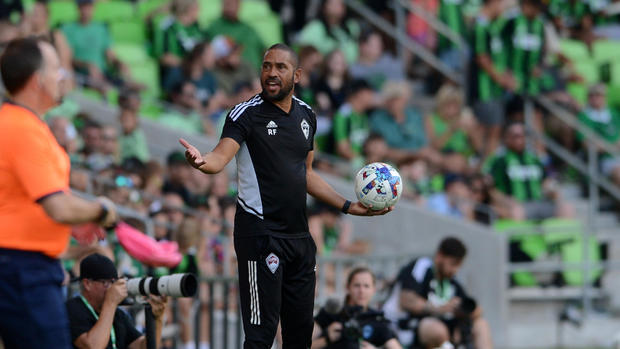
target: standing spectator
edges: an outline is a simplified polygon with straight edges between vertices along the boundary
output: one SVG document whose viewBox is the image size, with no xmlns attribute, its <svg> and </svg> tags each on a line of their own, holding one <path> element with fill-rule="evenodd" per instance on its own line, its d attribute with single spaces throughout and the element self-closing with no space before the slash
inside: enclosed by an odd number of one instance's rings
<svg viewBox="0 0 620 349">
<path fill-rule="evenodd" d="M 259 85 L 258 77 L 255 69 L 247 63 L 241 59 L 241 55 L 242 47 L 230 37 L 219 35 L 212 40 L 211 44 L 213 48 L 216 61 L 216 66 L 214 72 L 217 80 L 217 84 L 228 97 L 232 97 L 240 86 L 247 84 L 251 85 L 253 90 L 257 89 Z"/>
<path fill-rule="evenodd" d="M 526 149 L 525 134 L 525 126 L 520 123 L 512 123 L 505 127 L 504 136 L 504 149 L 496 154 L 489 164 L 490 173 L 498 190 L 519 202 L 523 208 L 523 219 L 543 219 L 556 216 L 567 217 L 572 216 L 572 207 L 561 201 L 554 180 L 546 176 L 545 170 L 538 156 Z"/>
<path fill-rule="evenodd" d="M 60 103 L 60 64 L 58 56 L 50 44 L 34 38 L 11 40 L 0 57 L 0 75 L 11 101 L 0 105 L 0 169 L 0 227 L 0 327 L 0 336 L 7 348 L 69 348 L 71 344 L 67 314 L 65 309 L 61 287 L 64 277 L 58 258 L 68 245 L 71 231 L 70 225 L 95 222 L 105 227 L 115 224 L 117 218 L 115 206 L 106 197 L 92 202 L 72 195 L 69 186 L 70 161 L 66 153 L 58 144 L 47 126 L 42 120 L 48 110 Z"/>
<path fill-rule="evenodd" d="M 468 29 L 465 22 L 463 7 L 465 0 L 440 0 L 439 4 L 438 19 L 445 24 L 455 33 L 466 39 L 468 38 Z M 438 54 L 441 61 L 453 70 L 463 71 L 467 60 L 468 51 L 468 47 L 459 47 L 458 44 L 452 41 L 443 35 L 439 35 L 438 48 Z"/>
<path fill-rule="evenodd" d="M 63 79 L 62 84 L 63 92 L 67 94 L 73 87 L 73 69 L 72 64 L 73 54 L 66 37 L 61 30 L 51 29 L 49 22 L 49 13 L 47 0 L 37 0 L 34 4 L 32 9 L 27 18 L 27 22 L 29 35 L 38 36 L 44 38 L 54 46 L 59 56 L 62 68 Z"/>
<path fill-rule="evenodd" d="M 205 35 L 198 23 L 199 9 L 199 4 L 197 0 L 173 0 L 171 9 L 173 16 L 162 22 L 160 27 L 155 29 L 162 32 L 154 36 L 162 40 L 156 40 L 154 44 L 153 50 L 160 63 L 162 74 L 164 81 L 171 68 L 180 66 L 184 57 L 200 42 L 204 41 Z"/>
<path fill-rule="evenodd" d="M 369 84 L 363 80 L 359 80 L 352 83 L 348 93 L 347 102 L 340 107 L 334 116 L 333 127 L 333 134 L 335 142 L 337 154 L 348 161 L 354 161 L 355 168 L 363 163 L 362 153 L 364 144 L 369 133 L 369 126 L 367 112 L 375 103 L 375 95 Z"/>
<path fill-rule="evenodd" d="M 317 48 L 322 54 L 326 55 L 336 49 L 340 49 L 344 54 L 346 61 L 351 64 L 357 60 L 358 54 L 358 47 L 357 40 L 360 30 L 358 23 L 351 19 L 347 19 L 346 8 L 343 0 L 323 0 L 320 11 L 319 18 L 311 21 L 303 28 L 299 35 L 298 42 L 301 45 L 311 45 Z"/>
<path fill-rule="evenodd" d="M 501 34 L 505 21 L 501 16 L 503 10 L 502 0 L 485 0 L 479 14 L 474 23 L 473 44 L 474 58 L 470 91 L 476 117 L 484 129 L 484 155 L 489 156 L 499 145 L 501 134 L 501 126 L 504 122 L 504 105 L 503 100 L 505 91 L 514 91 L 517 86 L 514 78 L 508 70 L 508 54 L 504 47 Z"/>
<path fill-rule="evenodd" d="M 347 96 L 347 91 L 350 80 L 348 72 L 348 66 L 342 51 L 336 49 L 328 54 L 325 58 L 321 75 L 314 86 L 314 90 L 319 112 L 323 114 L 332 115 L 344 103 Z"/>
<path fill-rule="evenodd" d="M 222 16 L 214 21 L 207 30 L 208 37 L 213 38 L 219 35 L 225 35 L 231 38 L 241 46 L 242 50 L 242 59 L 254 69 L 258 69 L 262 61 L 262 56 L 266 47 L 261 38 L 251 26 L 239 20 L 238 16 L 241 0 L 222 0 Z"/>
<path fill-rule="evenodd" d="M 586 107 L 578 116 L 580 122 L 588 127 L 608 142 L 615 145 L 620 144 L 620 111 L 607 105 L 606 88 L 603 84 L 598 84 L 591 87 L 588 94 L 588 103 Z M 604 152 L 600 161 L 602 174 L 610 177 L 615 184 L 620 185 L 620 158 Z M 585 137 L 579 133 L 578 138 L 583 142 L 585 142 Z M 587 149 L 585 144 L 583 149 Z"/>
<path fill-rule="evenodd" d="M 121 127 L 121 135 L 119 139 L 120 157 L 121 161 L 128 158 L 135 157 L 143 162 L 147 162 L 150 156 L 146 139 L 143 131 L 139 125 L 139 117 L 138 113 L 140 109 L 141 102 L 139 93 L 133 90 L 126 90 L 121 92 L 118 99 L 119 109 L 119 120 Z"/>
<path fill-rule="evenodd" d="M 118 84 L 129 76 L 129 71 L 127 66 L 119 60 L 110 47 L 111 43 L 108 30 L 104 24 L 92 21 L 94 8 L 93 0 L 76 0 L 78 5 L 79 14 L 79 18 L 78 22 L 65 24 L 62 28 L 73 54 L 73 65 L 78 73 L 83 74 L 87 80 L 82 83 L 98 90 L 104 95 L 110 86 L 111 78 Z M 114 77 L 114 72 L 119 74 Z"/>
<path fill-rule="evenodd" d="M 516 80 L 516 87 L 515 92 L 521 96 L 512 102 L 513 111 L 522 111 L 523 100 L 523 96 L 535 96 L 539 94 L 541 90 L 541 79 L 545 42 L 544 23 L 540 13 L 542 4 L 536 0 L 521 0 L 521 13 L 514 18 L 507 21 L 502 32 L 504 36 L 504 43 L 508 51 L 509 63 L 508 67 Z"/>
<path fill-rule="evenodd" d="M 401 62 L 385 51 L 381 35 L 376 30 L 366 30 L 361 33 L 359 40 L 359 56 L 357 62 L 351 65 L 349 71 L 352 77 L 358 79 L 365 79 L 372 85 L 375 90 L 380 90 L 382 86 L 387 80 L 400 81 L 405 80 L 405 73 Z"/>
</svg>

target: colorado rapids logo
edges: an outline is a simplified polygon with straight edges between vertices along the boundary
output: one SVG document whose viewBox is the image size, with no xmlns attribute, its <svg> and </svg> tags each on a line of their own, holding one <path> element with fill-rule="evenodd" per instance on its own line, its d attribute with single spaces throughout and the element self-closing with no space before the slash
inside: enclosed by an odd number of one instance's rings
<svg viewBox="0 0 620 349">
<path fill-rule="evenodd" d="M 267 266 L 270 270 L 274 275 L 279 265 L 279 257 L 274 254 L 275 253 L 271 253 L 267 256 L 266 261 Z"/>
<path fill-rule="evenodd" d="M 304 135 L 307 140 L 309 136 L 309 126 L 308 122 L 304 119 L 303 119 L 300 125 Z"/>
</svg>

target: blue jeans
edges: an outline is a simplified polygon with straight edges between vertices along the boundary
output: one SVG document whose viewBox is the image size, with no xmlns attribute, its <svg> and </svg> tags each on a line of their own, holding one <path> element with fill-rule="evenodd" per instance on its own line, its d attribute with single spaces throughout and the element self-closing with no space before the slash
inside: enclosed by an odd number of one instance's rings
<svg viewBox="0 0 620 349">
<path fill-rule="evenodd" d="M 37 252 L 4 249 L 0 248 L 0 335 L 6 349 L 18 348 L 23 349 L 47 348 L 54 349 L 67 349 L 72 348 L 70 338 L 68 318 L 61 290 L 61 286 L 64 276 L 59 261 Z"/>
</svg>

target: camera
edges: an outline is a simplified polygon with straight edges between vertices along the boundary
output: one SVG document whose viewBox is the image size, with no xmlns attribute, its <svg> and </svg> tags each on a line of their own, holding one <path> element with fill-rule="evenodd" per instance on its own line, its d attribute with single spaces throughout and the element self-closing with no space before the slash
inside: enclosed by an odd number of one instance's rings
<svg viewBox="0 0 620 349">
<path fill-rule="evenodd" d="M 179 273 L 166 276 L 154 277 L 132 278 L 127 281 L 127 288 L 129 296 L 147 296 L 151 295 L 168 296 L 175 298 L 182 297 L 192 297 L 196 294 L 198 287 L 198 281 L 195 275 L 187 273 L 183 274 Z"/>
<path fill-rule="evenodd" d="M 383 311 L 369 310 L 363 310 L 363 308 L 359 306 L 345 306 L 341 313 L 342 317 L 341 321 L 343 325 L 342 333 L 344 337 L 352 340 L 367 339 L 371 336 L 372 331 L 368 332 L 369 325 L 373 327 L 382 322 L 388 322 L 384 317 Z"/>
</svg>

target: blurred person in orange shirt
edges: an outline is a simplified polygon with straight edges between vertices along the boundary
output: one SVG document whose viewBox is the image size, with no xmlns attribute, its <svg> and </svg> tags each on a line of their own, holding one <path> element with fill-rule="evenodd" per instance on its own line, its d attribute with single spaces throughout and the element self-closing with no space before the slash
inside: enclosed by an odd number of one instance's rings
<svg viewBox="0 0 620 349">
<path fill-rule="evenodd" d="M 90 201 L 71 195 L 69 188 L 70 161 L 67 155 L 57 142 L 49 128 L 42 120 L 44 113 L 61 102 L 60 84 L 61 80 L 59 57 L 51 44 L 35 38 L 11 40 L 0 58 L 0 73 L 10 99 L 0 105 L 0 236 L 0 324 L 0 335 L 6 348 L 71 348 L 69 329 L 61 288 L 64 276 L 58 257 L 67 247 L 71 231 L 70 225 L 96 222 L 105 227 L 113 226 L 117 218 L 116 210 L 113 204 L 106 198 Z"/>
</svg>

